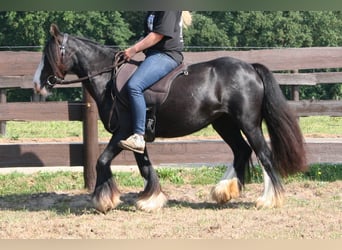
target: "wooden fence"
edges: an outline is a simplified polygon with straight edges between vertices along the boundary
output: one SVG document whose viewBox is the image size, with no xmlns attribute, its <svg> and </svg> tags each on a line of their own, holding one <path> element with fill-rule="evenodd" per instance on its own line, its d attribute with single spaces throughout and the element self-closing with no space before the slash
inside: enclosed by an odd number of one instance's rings
<svg viewBox="0 0 342 250">
<path fill-rule="evenodd" d="M 0 121 L 48 121 L 52 120 L 83 121 L 83 143 L 69 143 L 0 144 L 0 167 L 51 166 L 84 166 L 86 188 L 92 189 L 95 184 L 95 166 L 98 155 L 103 149 L 106 143 L 99 143 L 97 133 L 97 109 L 95 103 L 85 90 L 83 103 L 54 102 L 6 103 L 6 89 L 13 88 L 33 88 L 32 77 L 41 58 L 41 52 L 0 52 Z M 317 115 L 342 116 L 342 101 L 332 100 L 325 101 L 305 100 L 299 100 L 299 94 L 298 90 L 300 85 L 309 85 L 335 83 L 342 83 L 342 72 L 301 73 L 302 70 L 327 69 L 335 69 L 342 68 L 342 47 L 322 47 L 314 48 L 273 49 L 263 50 L 237 51 L 195 52 L 185 52 L 185 63 L 194 63 L 224 56 L 236 57 L 251 63 L 257 62 L 264 64 L 273 71 L 279 84 L 292 86 L 293 100 L 289 101 L 292 108 L 296 111 L 298 116 L 312 116 Z M 160 141 L 148 145 L 154 163 L 202 163 L 206 162 L 215 163 L 221 162 L 223 158 L 227 161 L 231 160 L 231 153 L 227 147 L 223 147 L 224 151 L 216 150 L 224 144 L 220 141 L 206 141 L 206 149 L 211 148 L 215 150 L 208 154 L 200 149 L 197 142 L 177 142 L 167 143 Z M 309 162 L 341 162 L 342 142 L 338 140 L 327 142 L 317 142 L 307 143 L 309 154 Z M 134 158 L 130 152 L 122 152 L 112 164 L 134 164 Z M 66 87 L 81 87 L 81 84 L 73 84 Z M 6 129 L 2 124 L 1 130 Z M 277 73 L 286 71 L 289 73 Z"/>
</svg>

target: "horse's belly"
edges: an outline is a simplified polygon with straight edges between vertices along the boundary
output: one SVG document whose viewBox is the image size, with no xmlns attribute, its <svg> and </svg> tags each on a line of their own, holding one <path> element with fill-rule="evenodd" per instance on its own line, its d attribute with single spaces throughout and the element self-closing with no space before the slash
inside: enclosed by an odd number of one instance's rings
<svg viewBox="0 0 342 250">
<path fill-rule="evenodd" d="M 185 106 L 179 104 L 172 107 L 174 108 L 160 110 L 157 115 L 156 122 L 156 137 L 178 137 L 187 135 L 197 131 L 207 126 L 214 120 L 218 117 L 220 112 L 210 109 L 206 112 L 197 108 L 193 105 Z"/>
</svg>

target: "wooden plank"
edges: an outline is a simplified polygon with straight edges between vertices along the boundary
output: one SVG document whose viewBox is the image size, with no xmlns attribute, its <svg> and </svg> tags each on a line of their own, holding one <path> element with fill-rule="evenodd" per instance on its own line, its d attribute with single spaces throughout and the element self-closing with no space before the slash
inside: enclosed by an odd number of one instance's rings
<svg viewBox="0 0 342 250">
<path fill-rule="evenodd" d="M 322 73 L 275 73 L 274 75 L 277 81 L 281 85 L 312 85 L 323 84 L 338 83 L 342 83 L 342 72 L 326 72 Z M 25 76 L 0 76 L 0 88 L 21 88 L 28 89 L 26 88 L 33 89 L 33 81 L 32 83 L 33 75 L 27 75 Z M 81 87 L 81 83 L 73 83 L 75 84 L 61 85 L 57 85 L 53 88 L 76 88 Z M 77 79 L 76 75 L 67 75 L 66 80 L 70 80 Z"/>
<path fill-rule="evenodd" d="M 15 103 L 8 103 L 0 104 L 0 120 L 5 121 L 50 121 L 60 121 L 58 120 L 67 121 L 82 121 L 82 107 L 84 104 L 80 103 L 58 102 L 50 102 L 38 103 L 40 102 L 26 103 L 17 102 Z"/>
<path fill-rule="evenodd" d="M 314 85 L 321 84 L 338 83 L 342 83 L 342 72 L 324 72 L 320 73 L 275 73 L 274 75 L 277 81 L 280 85 Z"/>
<path fill-rule="evenodd" d="M 0 88 L 18 88 L 29 89 L 33 89 L 34 86 L 33 81 L 33 72 L 30 73 L 32 74 L 20 76 L 1 76 L 0 74 Z M 73 83 L 75 84 L 61 85 L 57 85 L 53 87 L 55 88 L 70 88 L 81 87 L 81 83 Z M 67 75 L 65 79 L 68 80 L 72 80 L 77 79 L 77 75 Z"/>
<path fill-rule="evenodd" d="M 258 62 L 264 64 L 274 71 L 285 70 L 312 69 L 325 68 L 342 68 L 342 47 L 318 47 L 314 48 L 293 48 L 275 49 L 261 50 L 239 51 L 223 51 L 201 52 L 184 52 L 185 63 L 195 63 L 209 60 L 224 56 L 232 56 L 251 63 Z M 0 51 L 0 84 L 1 88 L 10 88 L 14 87 L 29 88 L 33 87 L 32 81 L 33 75 L 40 60 L 41 52 L 16 52 Z M 277 74 L 276 78 L 281 85 L 312 85 L 320 83 L 340 83 L 342 76 L 341 72 L 327 73 L 311 73 L 305 74 L 301 73 L 293 74 Z M 54 86 L 57 87 L 81 87 L 79 83 L 63 86 Z M 78 78 L 74 75 L 69 75 L 65 78 L 69 80 Z M 143 59 L 140 53 L 137 59 Z"/>
<path fill-rule="evenodd" d="M 40 52 L 32 52 L 22 51 L 18 52 L 8 51 L 1 51 L 0 54 L 0 75 L 3 76 L 16 76 L 29 75 L 33 75 L 40 62 L 42 53 Z"/>
<path fill-rule="evenodd" d="M 328 141 L 328 139 L 314 140 L 316 139 L 307 139 L 306 142 L 306 153 L 307 159 L 309 164 L 318 163 L 342 163 L 342 140 L 340 139 L 339 139 Z"/>
<path fill-rule="evenodd" d="M 165 141 L 161 141 L 147 144 L 151 161 L 155 165 L 189 165 L 193 164 L 208 165 L 231 164 L 233 160 L 233 156 L 229 147 L 221 140 L 205 140 L 201 141 L 179 141 L 175 142 Z M 80 143 L 67 144 L 63 143 L 36 143 L 32 144 L 0 144 L 0 167 L 25 167 L 48 166 L 83 166 L 83 145 Z M 333 140 L 323 139 L 317 140 L 308 139 L 305 145 L 309 164 L 316 163 L 342 163 L 342 140 L 335 139 Z M 128 151 L 123 151 L 113 160 L 112 165 L 136 165 L 133 153 Z M 107 143 L 99 143 L 99 151 L 103 151 Z M 256 159 L 253 154 L 253 160 L 256 164 Z"/>
<path fill-rule="evenodd" d="M 29 144 L 0 144 L 0 167 L 25 167 L 48 166 L 83 166 L 83 159 L 82 144 L 77 143 L 73 144 L 55 143 L 33 143 Z"/>
<path fill-rule="evenodd" d="M 202 52 L 185 52 L 184 54 L 185 62 L 190 63 L 194 63 L 202 61 L 211 60 L 219 57 L 228 56 L 234 57 L 250 63 L 261 63 L 266 65 L 270 70 L 275 71 L 285 70 L 308 69 L 333 68 L 342 68 L 342 47 L 314 47 L 312 48 L 290 48 L 272 49 L 260 50 L 238 51 L 224 51 Z"/>
<path fill-rule="evenodd" d="M 0 104 L 0 120 L 3 121 L 49 121 L 47 120 L 56 121 L 60 120 L 65 121 L 82 121 L 82 107 L 85 105 L 81 103 L 55 102 L 47 102 L 39 103 L 32 102 L 34 103 L 8 103 Z M 327 101 L 321 100 L 317 101 L 305 100 L 300 101 L 288 101 L 290 105 L 295 111 L 298 116 L 314 116 L 318 115 L 337 116 L 342 116 L 342 101 L 335 101 L 331 100 Z"/>
<path fill-rule="evenodd" d="M 31 75 L 15 76 L 0 76 L 0 84 L 1 88 L 18 88 L 16 87 L 23 88 L 33 88 L 33 74 L 29 74 Z"/>
<path fill-rule="evenodd" d="M 195 63 L 210 60 L 224 56 L 232 56 L 251 63 L 262 63 L 269 67 L 272 70 L 283 70 L 306 69 L 331 68 L 338 68 L 342 67 L 342 47 L 315 47 L 311 48 L 289 48 L 271 49 L 259 50 L 237 51 L 222 51 L 200 52 L 184 52 L 185 63 Z M 22 52 L 0 51 L 0 76 L 12 76 L 33 75 L 41 59 L 41 52 Z"/>
<path fill-rule="evenodd" d="M 311 100 L 313 101 L 307 100 L 304 100 L 300 101 L 288 101 L 291 107 L 296 113 L 299 116 L 319 116 L 323 115 L 330 116 L 336 116 L 341 117 L 342 115 L 342 101 L 337 101 L 329 100 L 325 101 L 321 100 L 319 101 Z"/>
</svg>

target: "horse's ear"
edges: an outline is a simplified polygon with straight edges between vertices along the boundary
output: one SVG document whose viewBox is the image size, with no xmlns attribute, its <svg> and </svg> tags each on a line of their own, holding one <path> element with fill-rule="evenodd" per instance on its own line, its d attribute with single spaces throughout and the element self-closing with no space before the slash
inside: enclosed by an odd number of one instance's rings
<svg viewBox="0 0 342 250">
<path fill-rule="evenodd" d="M 57 25 L 55 24 L 51 24 L 50 29 L 50 34 L 55 37 L 57 37 L 61 34 Z"/>
</svg>

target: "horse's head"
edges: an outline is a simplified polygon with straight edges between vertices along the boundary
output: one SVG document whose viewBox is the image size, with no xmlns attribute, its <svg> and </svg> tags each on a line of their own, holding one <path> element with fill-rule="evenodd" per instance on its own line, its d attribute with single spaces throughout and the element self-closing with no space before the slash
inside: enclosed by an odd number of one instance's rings
<svg viewBox="0 0 342 250">
<path fill-rule="evenodd" d="M 65 49 L 67 42 L 68 38 L 68 34 L 62 34 L 56 25 L 52 23 L 50 30 L 51 38 L 47 42 L 43 51 L 42 56 L 41 62 L 36 70 L 33 81 L 36 92 L 43 95 L 47 95 L 49 91 L 53 86 L 64 78 L 70 67 L 66 59 L 66 53 Z"/>
</svg>

